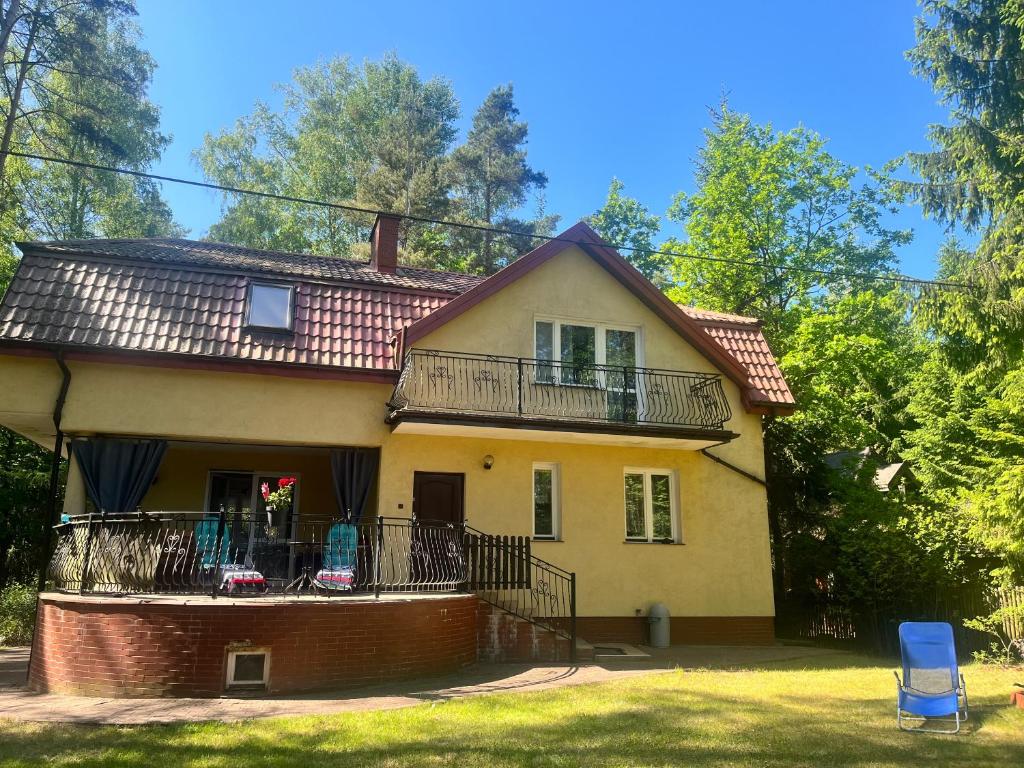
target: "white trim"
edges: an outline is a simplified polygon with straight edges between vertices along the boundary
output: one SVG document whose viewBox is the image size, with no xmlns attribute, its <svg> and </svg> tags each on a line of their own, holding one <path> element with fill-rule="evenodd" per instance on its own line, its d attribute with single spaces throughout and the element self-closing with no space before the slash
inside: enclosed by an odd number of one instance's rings
<svg viewBox="0 0 1024 768">
<path fill-rule="evenodd" d="M 653 500 L 651 475 L 669 476 L 671 539 L 673 543 L 682 543 L 680 512 L 679 513 L 679 497 L 678 474 L 676 470 L 670 468 L 624 467 L 622 476 L 623 480 L 623 520 L 625 540 L 631 542 L 661 542 L 662 539 L 654 539 L 653 522 Z M 625 479 L 627 475 L 643 475 L 643 494 L 645 533 L 643 537 L 629 536 L 626 515 Z"/>
<path fill-rule="evenodd" d="M 560 464 L 555 462 L 533 462 L 530 478 L 531 509 L 532 513 L 531 527 L 534 539 L 561 541 L 561 502 L 560 479 Z M 538 534 L 536 530 L 535 485 L 535 475 L 538 470 L 546 470 L 551 472 L 551 484 L 552 534 Z"/>
<path fill-rule="evenodd" d="M 259 648 L 240 648 L 228 651 L 226 682 L 226 688 L 247 686 L 266 686 L 269 680 L 269 676 L 271 657 L 271 648 Z M 242 680 L 235 679 L 237 657 L 244 655 L 264 655 L 264 659 L 262 679 Z"/>
</svg>

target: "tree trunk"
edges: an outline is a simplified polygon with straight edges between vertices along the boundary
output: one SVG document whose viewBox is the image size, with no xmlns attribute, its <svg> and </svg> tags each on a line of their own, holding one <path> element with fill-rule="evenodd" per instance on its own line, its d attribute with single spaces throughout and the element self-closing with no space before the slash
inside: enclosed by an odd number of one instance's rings
<svg viewBox="0 0 1024 768">
<path fill-rule="evenodd" d="M 14 27 L 21 13 L 21 0 L 12 0 L 7 13 L 0 22 L 0 62 L 4 61 L 10 38 Z"/>
<path fill-rule="evenodd" d="M 6 163 L 17 116 L 26 77 L 30 66 L 29 61 L 34 45 L 39 23 L 39 14 L 33 14 L 29 34 L 21 62 L 19 66 L 16 83 L 11 96 L 9 110 L 6 116 L 2 140 L 0 140 L 0 181 L 4 180 Z M 10 195 L 3 195 L 5 200 L 9 199 Z M 6 204 L 0 203 L 0 209 Z"/>
</svg>

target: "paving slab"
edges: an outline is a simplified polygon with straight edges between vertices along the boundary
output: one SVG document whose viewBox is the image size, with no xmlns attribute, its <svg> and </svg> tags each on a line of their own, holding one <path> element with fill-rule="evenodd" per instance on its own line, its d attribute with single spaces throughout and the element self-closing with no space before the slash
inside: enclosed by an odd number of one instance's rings
<svg viewBox="0 0 1024 768">
<path fill-rule="evenodd" d="M 684 668 L 732 668 L 761 665 L 825 655 L 837 655 L 836 651 L 803 647 L 747 647 L 677 646 L 667 649 L 642 648 L 650 655 L 649 660 L 624 662 L 621 666 L 608 662 L 589 664 L 479 664 L 455 675 L 356 690 L 290 696 L 199 698 L 121 699 L 33 693 L 23 687 L 28 659 L 28 648 L 0 649 L 0 719 L 91 724 L 130 725 L 211 721 L 231 722 L 245 719 L 387 710 L 481 695 L 549 690 L 560 687 L 604 682 Z"/>
</svg>

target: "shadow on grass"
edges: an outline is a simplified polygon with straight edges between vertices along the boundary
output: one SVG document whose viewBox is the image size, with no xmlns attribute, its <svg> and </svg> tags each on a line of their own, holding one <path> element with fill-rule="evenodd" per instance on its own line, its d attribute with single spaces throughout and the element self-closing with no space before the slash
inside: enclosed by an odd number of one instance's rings
<svg viewBox="0 0 1024 768">
<path fill-rule="evenodd" d="M 430 705 L 398 711 L 202 725 L 106 728 L 66 726 L 20 726 L 0 731 L 0 765 L 159 766 L 197 765 L 259 768 L 319 765 L 370 766 L 572 766 L 719 765 L 784 766 L 920 766 L 955 765 L 969 768 L 1019 764 L 1024 758 L 1023 719 L 988 701 L 972 711 L 970 730 L 955 738 L 902 733 L 896 730 L 893 703 L 873 695 L 849 695 L 831 701 L 831 691 L 787 690 L 758 698 L 757 692 L 730 687 L 728 679 L 710 681 L 710 688 L 687 688 L 685 674 L 648 677 L 642 682 L 580 687 L 520 696 L 496 696 Z"/>
</svg>

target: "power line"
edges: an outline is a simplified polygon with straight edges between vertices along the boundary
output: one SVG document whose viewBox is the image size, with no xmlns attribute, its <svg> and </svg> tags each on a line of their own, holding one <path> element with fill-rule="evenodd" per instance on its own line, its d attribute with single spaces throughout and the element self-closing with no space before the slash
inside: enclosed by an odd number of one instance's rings
<svg viewBox="0 0 1024 768">
<path fill-rule="evenodd" d="M 208 189 L 232 194 L 247 195 L 274 200 L 322 207 L 367 215 L 387 215 L 414 222 L 467 229 L 485 233 L 541 240 L 547 242 L 559 242 L 581 246 L 589 244 L 567 238 L 505 229 L 463 222 L 457 222 L 409 214 L 404 214 L 324 201 L 157 174 L 142 171 L 11 150 L 0 153 L 20 158 L 53 163 Z M 650 255 L 667 256 L 787 272 L 798 272 L 836 278 L 879 281 L 926 286 L 972 290 L 974 286 L 964 283 L 916 278 L 898 274 L 884 275 L 862 272 L 838 271 L 788 265 L 775 265 L 739 259 L 684 253 L 676 251 L 639 248 L 623 244 L 610 246 L 617 250 Z"/>
</svg>

